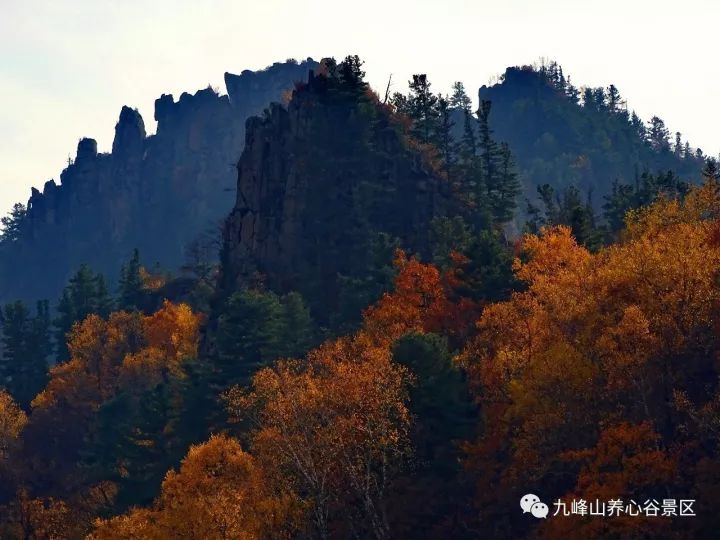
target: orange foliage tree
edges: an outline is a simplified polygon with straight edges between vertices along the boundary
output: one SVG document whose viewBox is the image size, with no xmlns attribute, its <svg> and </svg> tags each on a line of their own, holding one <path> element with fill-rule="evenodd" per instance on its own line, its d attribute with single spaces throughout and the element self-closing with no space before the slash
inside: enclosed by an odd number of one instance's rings
<svg viewBox="0 0 720 540">
<path fill-rule="evenodd" d="M 191 448 L 178 470 L 169 472 L 163 482 L 160 495 L 150 509 L 137 508 L 124 515 L 108 520 L 99 520 L 90 538 L 95 540 L 128 539 L 203 538 L 209 540 L 253 540 L 265 538 L 291 538 L 297 531 L 301 509 L 296 498 L 288 493 L 274 492 L 254 458 L 242 450 L 237 440 L 224 436 L 213 436 L 208 442 Z"/>
<path fill-rule="evenodd" d="M 491 531 L 515 535 L 531 523 L 519 520 L 509 510 L 525 492 L 536 492 L 545 499 L 599 494 L 616 498 L 639 496 L 662 498 L 670 490 L 685 498 L 695 492 L 695 459 L 703 453 L 688 435 L 689 427 L 698 423 L 688 411 L 715 398 L 718 378 L 718 335 L 715 329 L 720 298 L 717 270 L 720 266 L 720 245 L 715 239 L 720 206 L 717 183 L 710 183 L 692 190 L 683 202 L 663 199 L 648 209 L 630 213 L 624 240 L 593 255 L 576 243 L 567 227 L 557 227 L 524 238 L 521 246 L 526 258 L 515 262 L 516 275 L 528 288 L 513 295 L 510 301 L 487 307 L 478 323 L 478 334 L 460 358 L 470 373 L 472 386 L 483 411 L 483 431 L 477 442 L 469 446 L 468 468 L 477 475 L 477 502 Z M 574 518 L 571 534 L 603 539 L 608 532 L 588 518 Z M 614 520 L 615 535 L 649 534 L 641 522 Z M 560 532 L 547 526 L 549 537 Z"/>
<path fill-rule="evenodd" d="M 389 532 L 386 509 L 388 495 L 393 479 L 407 458 L 409 416 L 405 405 L 407 372 L 391 362 L 387 348 L 369 346 L 364 336 L 327 343 L 310 354 L 306 366 L 290 360 L 282 362 L 275 367 L 263 369 L 254 378 L 252 392 L 236 387 L 228 394 L 229 407 L 235 418 L 248 421 L 256 428 L 251 439 L 252 451 L 271 477 L 286 490 L 299 494 L 308 511 L 316 533 L 322 538 L 355 534 L 380 538 L 388 538 Z"/>
<path fill-rule="evenodd" d="M 93 314 L 75 326 L 69 336 L 70 360 L 51 369 L 48 385 L 32 402 L 32 412 L 24 437 L 25 448 L 33 471 L 29 479 L 32 494 L 63 498 L 83 498 L 87 505 L 110 505 L 117 490 L 106 481 L 128 477 L 126 459 L 118 449 L 125 432 L 124 423 L 137 421 L 132 404 L 141 402 L 148 393 L 162 385 L 168 388 L 168 407 L 178 406 L 180 380 L 184 377 L 182 365 L 196 357 L 199 337 L 200 318 L 185 305 L 166 302 L 160 310 L 148 317 L 139 313 L 115 312 L 105 320 Z M 122 396 L 131 404 L 123 416 L 109 418 L 115 425 L 104 425 L 103 409 Z M 140 449 L 147 445 L 137 434 L 133 443 Z M 115 453 L 106 450 L 108 436 L 116 447 Z M 160 433 L 172 427 L 166 422 Z M 162 439 L 151 443 L 157 445 L 164 444 Z"/>
</svg>

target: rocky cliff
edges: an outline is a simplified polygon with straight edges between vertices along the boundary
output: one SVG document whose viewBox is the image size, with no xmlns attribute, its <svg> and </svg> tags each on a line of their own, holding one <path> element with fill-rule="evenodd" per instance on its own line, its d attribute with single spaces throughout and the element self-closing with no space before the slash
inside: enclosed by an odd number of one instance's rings
<svg viewBox="0 0 720 540">
<path fill-rule="evenodd" d="M 393 245 L 421 252 L 426 248 L 430 221 L 436 211 L 440 180 L 407 139 L 388 108 L 379 102 L 357 75 L 342 73 L 342 64 L 311 75 L 307 84 L 297 87 L 288 106 L 273 105 L 264 116 L 248 119 L 245 146 L 238 165 L 237 200 L 224 228 L 223 285 L 229 292 L 255 279 L 263 279 L 267 286 L 279 291 L 298 290 L 320 318 L 345 310 L 358 313 L 383 284 L 379 271 L 392 257 Z"/>
<path fill-rule="evenodd" d="M 147 136 L 143 119 L 136 110 L 123 106 L 117 125 L 111 154 L 98 153 L 96 141 L 86 138 L 79 142 L 75 158 L 61 174 L 59 184 L 52 180 L 46 183 L 42 191 L 33 188 L 20 238 L 0 255 L 0 300 L 49 298 L 54 301 L 70 274 L 83 262 L 114 279 L 120 265 L 135 247 L 145 254 L 147 263 L 157 262 L 164 268 L 174 270 L 181 266 L 186 245 L 207 228 L 216 227 L 232 207 L 237 161 L 243 147 L 246 118 L 261 112 L 270 102 L 281 100 L 297 81 L 304 80 L 316 63 L 309 59 L 303 63 L 278 63 L 260 72 L 243 71 L 240 75 L 225 74 L 227 95 L 220 95 L 210 88 L 191 94 L 183 93 L 177 101 L 170 95 L 164 95 L 155 101 L 156 135 Z"/>
</svg>

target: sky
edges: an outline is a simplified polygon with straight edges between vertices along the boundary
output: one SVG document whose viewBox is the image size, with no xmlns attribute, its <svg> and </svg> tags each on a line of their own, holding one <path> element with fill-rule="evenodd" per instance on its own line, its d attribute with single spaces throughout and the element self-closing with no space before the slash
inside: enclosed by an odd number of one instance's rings
<svg viewBox="0 0 720 540">
<path fill-rule="evenodd" d="M 719 3 L 715 0 L 606 0 L 594 3 L 564 0 L 413 0 L 409 1 L 279 0 L 72 0 L 0 0 L 0 213 L 29 198 L 31 185 L 41 189 L 45 181 L 58 178 L 81 137 L 95 137 L 100 151 L 109 151 L 121 106 L 139 108 L 149 133 L 154 132 L 153 101 L 163 93 L 178 95 L 212 85 L 224 91 L 223 73 L 262 68 L 276 61 L 357 54 L 364 60 L 368 79 L 381 92 L 392 74 L 393 90 L 404 91 L 412 73 L 427 73 L 435 92 L 449 92 L 452 81 L 461 80 L 475 98 L 477 88 L 501 74 L 507 66 L 533 63 L 542 57 L 557 60 L 577 86 L 617 86 L 630 106 L 645 120 L 657 113 L 672 131 L 681 131 L 691 144 L 714 156 L 720 151 L 720 109 L 716 105 L 720 72 L 717 67 Z"/>
</svg>

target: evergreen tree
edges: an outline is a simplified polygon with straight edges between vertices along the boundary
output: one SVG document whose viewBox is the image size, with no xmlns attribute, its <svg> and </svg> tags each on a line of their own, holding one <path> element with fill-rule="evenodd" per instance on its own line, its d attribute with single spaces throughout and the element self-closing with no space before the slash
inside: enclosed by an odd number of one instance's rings
<svg viewBox="0 0 720 540">
<path fill-rule="evenodd" d="M 637 137 L 644 142 L 647 138 L 647 129 L 644 123 L 637 114 L 633 111 L 630 118 L 630 124 Z"/>
<path fill-rule="evenodd" d="M 96 313 L 102 317 L 107 318 L 113 310 L 114 303 L 106 285 L 105 279 L 102 274 L 96 274 L 96 294 L 97 296 Z"/>
<path fill-rule="evenodd" d="M 280 357 L 287 348 L 286 344 L 282 343 L 284 320 L 283 308 L 277 295 L 271 292 L 246 289 L 231 295 L 218 319 L 215 339 L 216 349 L 216 383 L 225 389 L 235 384 L 247 385 L 254 373 Z"/>
<path fill-rule="evenodd" d="M 17 241 L 20 237 L 22 227 L 27 211 L 26 207 L 20 203 L 16 203 L 7 216 L 0 218 L 0 244 L 8 244 Z"/>
<path fill-rule="evenodd" d="M 143 307 L 145 297 L 141 273 L 141 268 L 140 257 L 138 249 L 134 249 L 133 254 L 129 262 L 121 267 L 118 296 L 119 309 L 128 311 L 141 310 Z"/>
<path fill-rule="evenodd" d="M 648 139 L 650 144 L 653 149 L 659 152 L 668 152 L 670 149 L 670 136 L 669 131 L 665 126 L 664 121 L 657 116 L 653 116 L 650 121 L 650 124 L 648 130 Z"/>
<path fill-rule="evenodd" d="M 502 143 L 500 147 L 501 160 L 499 176 L 500 178 L 494 202 L 494 217 L 498 223 L 504 223 L 512 220 L 517 204 L 516 200 L 521 190 L 521 185 L 518 178 L 510 149 L 506 143 Z"/>
<path fill-rule="evenodd" d="M 453 252 L 459 252 L 463 253 L 469 248 L 473 236 L 473 232 L 462 216 L 458 215 L 451 216 L 438 216 L 432 220 L 430 234 L 430 239 L 432 262 L 434 265 L 443 270 L 447 270 L 452 264 L 452 260 L 451 256 Z"/>
<path fill-rule="evenodd" d="M 683 153 L 683 149 L 682 136 L 680 132 L 676 132 L 675 135 L 675 142 L 673 150 L 676 157 L 680 159 L 682 158 Z"/>
<path fill-rule="evenodd" d="M 610 113 L 618 113 L 621 108 L 621 97 L 619 92 L 617 88 L 613 83 L 607 88 L 607 107 Z"/>
<path fill-rule="evenodd" d="M 338 75 L 344 89 L 353 93 L 364 93 L 368 86 L 364 80 L 365 73 L 362 69 L 363 61 L 356 55 L 348 55 L 339 65 L 337 69 Z"/>
<path fill-rule="evenodd" d="M 475 158 L 477 151 L 477 145 L 476 122 L 470 111 L 465 111 L 463 117 L 464 121 L 463 126 L 463 135 L 459 147 L 459 156 L 462 162 L 466 164 L 470 163 Z"/>
<path fill-rule="evenodd" d="M 567 82 L 565 94 L 569 101 L 570 101 L 574 104 L 578 104 L 580 97 L 580 92 L 577 87 L 576 87 L 571 83 L 571 79 L 568 75 Z"/>
<path fill-rule="evenodd" d="M 608 110 L 608 103 L 606 94 L 605 89 L 600 87 L 592 90 L 592 94 L 593 106 L 595 110 L 600 111 L 604 111 Z"/>
<path fill-rule="evenodd" d="M 351 275 L 342 274 L 338 275 L 340 287 L 338 296 L 339 302 L 339 311 L 331 318 L 329 326 L 337 333 L 348 333 L 354 331 L 360 323 L 363 309 L 378 300 L 383 294 L 391 289 L 395 275 L 395 269 L 392 264 L 394 255 L 400 244 L 398 239 L 386 233 L 376 233 L 370 240 L 367 247 L 368 259 L 367 264 L 362 273 Z"/>
<path fill-rule="evenodd" d="M 513 165 L 508 145 L 498 145 L 493 138 L 489 122 L 491 103 L 483 99 L 478 115 L 479 139 L 478 143 L 482 182 L 480 186 L 482 191 L 478 199 L 479 204 L 488 208 L 494 223 L 498 224 L 511 220 L 516 204 L 515 198 L 519 192 L 520 186 Z"/>
<path fill-rule="evenodd" d="M 491 301 L 496 302 L 508 299 L 512 291 L 516 289 L 517 283 L 512 268 L 513 254 L 501 237 L 501 232 L 494 230 L 482 230 L 471 238 L 467 247 L 463 252 L 467 260 L 457 271 L 458 280 L 462 285 L 455 291 L 461 296 L 467 297 L 479 302 Z"/>
<path fill-rule="evenodd" d="M 469 485 L 464 479 L 461 463 L 461 441 L 468 440 L 474 433 L 477 415 L 475 406 L 470 397 L 464 375 L 453 362 L 446 340 L 435 334 L 410 334 L 401 338 L 393 345 L 392 352 L 394 362 L 405 367 L 413 374 L 415 382 L 411 388 L 408 407 L 414 419 L 411 434 L 415 465 L 400 484 L 401 490 L 397 497 L 400 508 L 396 511 L 403 516 L 415 515 L 409 529 L 398 536 L 413 538 L 423 537 L 428 530 L 456 515 L 467 498 Z M 423 508 L 422 515 L 417 515 L 416 508 L 421 504 Z M 407 518 L 401 518 L 399 523 L 407 522 Z"/>
<path fill-rule="evenodd" d="M 413 136 L 421 142 L 427 144 L 433 142 L 432 137 L 436 132 L 439 119 L 438 106 L 438 97 L 431 92 L 431 85 L 427 78 L 427 74 L 416 74 L 409 83 L 410 89 L 410 93 L 408 100 L 410 115 L 413 120 Z"/>
<path fill-rule="evenodd" d="M 0 313 L 0 322 L 2 326 L 2 362 L 0 370 L 0 383 L 17 401 L 17 376 L 21 369 L 20 367 L 24 359 L 25 348 L 29 317 L 29 313 L 26 306 L 22 302 L 18 301 L 11 304 L 5 305 Z"/>
<path fill-rule="evenodd" d="M 47 301 L 38 302 L 35 316 L 31 316 L 29 311 L 21 301 L 4 306 L 0 312 L 0 326 L 2 330 L 2 356 L 0 360 L 0 385 L 6 389 L 24 409 L 28 409 L 31 401 L 44 387 L 47 381 L 48 358 L 51 352 L 49 305 Z"/>
<path fill-rule="evenodd" d="M 707 182 L 708 181 L 717 181 L 720 177 L 720 172 L 718 168 L 718 163 L 715 158 L 709 157 L 706 161 L 705 166 L 702 172 L 703 179 Z"/>
<path fill-rule="evenodd" d="M 693 154 L 692 150 L 688 141 L 686 141 L 685 144 L 684 148 L 683 157 L 685 159 L 690 159 L 694 157 Z"/>
<path fill-rule="evenodd" d="M 636 176 L 634 184 L 623 184 L 616 180 L 612 186 L 611 193 L 605 197 L 605 202 L 603 206 L 605 218 L 610 232 L 615 233 L 625 227 L 625 216 L 628 210 L 635 209 L 652 204 L 659 196 L 663 195 L 672 198 L 684 196 L 688 189 L 687 183 L 683 182 L 671 171 L 655 174 L 646 171 Z"/>
<path fill-rule="evenodd" d="M 90 314 L 97 314 L 106 317 L 112 309 L 112 301 L 108 294 L 104 279 L 100 274 L 94 274 L 87 265 L 83 264 L 64 289 L 57 308 L 57 316 L 54 322 L 56 334 L 57 362 L 63 362 L 69 359 L 69 355 L 66 345 L 66 336 L 75 323 L 82 321 Z"/>
<path fill-rule="evenodd" d="M 316 342 L 316 335 L 315 326 L 309 310 L 305 304 L 301 295 L 296 292 L 290 292 L 281 299 L 282 309 L 282 320 L 280 340 L 280 348 L 284 357 L 296 358 L 305 354 Z"/>
<path fill-rule="evenodd" d="M 392 352 L 394 361 L 410 370 L 416 378 L 410 394 L 410 407 L 418 421 L 415 428 L 416 448 L 422 457 L 428 460 L 425 464 L 439 465 L 433 462 L 440 452 L 454 451 L 452 441 L 463 440 L 473 429 L 471 422 L 475 408 L 469 398 L 463 375 L 453 361 L 445 339 L 435 334 L 410 334 L 401 338 L 393 345 Z M 452 468 L 457 467 L 457 461 L 444 463 Z"/>
<path fill-rule="evenodd" d="M 98 482 L 110 480 L 118 486 L 118 493 L 114 504 L 121 509 L 134 505 L 145 505 L 150 503 L 156 494 L 167 471 L 177 465 L 190 443 L 199 441 L 180 441 L 175 430 L 179 420 L 177 407 L 181 405 L 182 400 L 172 395 L 167 382 L 151 388 L 122 392 L 102 404 L 97 414 L 94 441 L 83 451 L 82 462 L 83 468 L 90 479 Z"/>
<path fill-rule="evenodd" d="M 438 100 L 438 112 L 439 118 L 436 129 L 436 133 L 434 139 L 439 150 L 445 173 L 450 177 L 450 171 L 454 163 L 454 153 L 452 131 L 454 124 L 450 116 L 450 108 L 448 100 L 441 96 Z"/>
<path fill-rule="evenodd" d="M 537 234 L 543 226 L 564 225 L 570 227 L 577 242 L 592 250 L 596 250 L 601 246 L 603 238 L 601 229 L 598 225 L 594 210 L 589 196 L 587 201 L 583 202 L 579 190 L 573 186 L 568 187 L 562 194 L 556 194 L 555 190 L 548 183 L 537 187 L 538 195 L 543 206 L 542 210 L 528 202 L 528 214 L 532 217 L 526 224 L 527 231 Z"/>
<path fill-rule="evenodd" d="M 460 109 L 468 113 L 471 113 L 472 103 L 471 98 L 467 94 L 463 82 L 456 81 L 458 82 L 453 83 L 452 88 L 453 92 L 449 100 L 450 107 L 456 109 Z"/>
<path fill-rule="evenodd" d="M 48 376 L 48 362 L 53 352 L 52 333 L 52 322 L 48 300 L 37 301 L 35 315 L 30 321 L 26 346 L 25 379 L 23 386 L 25 397 L 28 401 L 34 398 L 46 385 Z"/>
</svg>

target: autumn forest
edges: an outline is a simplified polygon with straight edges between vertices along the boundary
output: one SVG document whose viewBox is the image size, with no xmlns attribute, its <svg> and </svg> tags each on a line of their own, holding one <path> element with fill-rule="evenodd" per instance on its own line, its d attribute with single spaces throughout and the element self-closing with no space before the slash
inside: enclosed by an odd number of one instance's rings
<svg viewBox="0 0 720 540">
<path fill-rule="evenodd" d="M 716 160 L 666 128 L 657 115 L 646 123 L 628 108 L 617 88 L 577 88 L 556 62 L 509 68 L 497 84 L 471 96 L 460 81 L 448 95 L 436 93 L 427 74 L 382 90 L 368 86 L 359 57 L 277 64 L 265 71 L 227 78 L 229 98 L 212 89 L 156 101 L 157 134 L 147 137 L 138 112 L 123 108 L 111 154 L 102 154 L 85 138 L 61 179 L 2 217 L 0 244 L 0 434 L 0 537 L 10 539 L 476 539 L 659 539 L 718 538 L 720 479 L 720 173 Z M 234 155 L 232 189 L 204 191 L 220 142 Z M 538 499 L 526 509 L 519 502 L 527 493 Z"/>
</svg>

